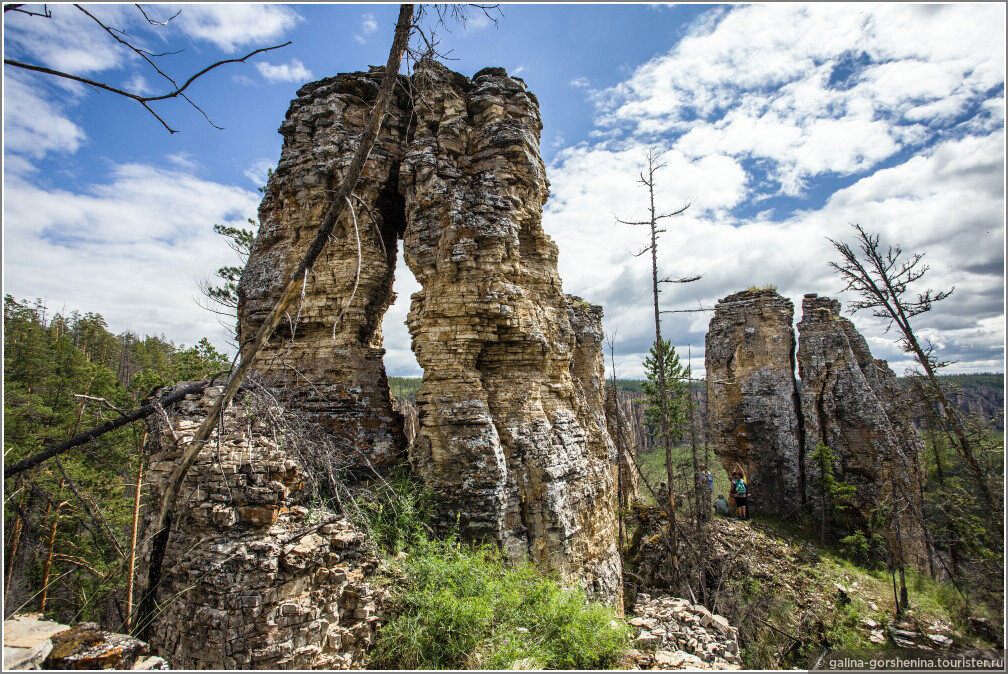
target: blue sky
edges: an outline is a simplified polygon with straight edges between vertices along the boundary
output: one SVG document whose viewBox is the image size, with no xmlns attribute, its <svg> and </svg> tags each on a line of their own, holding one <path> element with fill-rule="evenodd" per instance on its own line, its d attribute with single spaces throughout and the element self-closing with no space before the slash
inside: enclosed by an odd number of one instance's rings
<svg viewBox="0 0 1008 674">
<path fill-rule="evenodd" d="M 704 277 L 664 298 L 669 307 L 706 304 L 748 285 L 773 283 L 799 307 L 804 291 L 845 297 L 827 265 L 832 256 L 824 237 L 846 238 L 854 221 L 929 257 L 932 286 L 958 286 L 954 295 L 918 324 L 960 371 L 1004 370 L 1004 8 L 1000 5 L 651 6 L 623 5 L 503 5 L 496 26 L 479 15 L 441 35 L 449 66 L 467 75 L 492 64 L 524 79 L 540 101 L 544 126 L 541 145 L 553 191 L 542 222 L 558 244 L 565 289 L 605 306 L 607 331 L 617 330 L 618 365 L 625 376 L 638 376 L 648 343 L 649 264 L 630 255 L 643 244 L 639 233 L 615 226 L 613 216 L 638 218 L 646 195 L 632 182 L 644 148 L 656 143 L 669 152 L 658 200 L 670 207 L 693 204 L 664 237 L 662 273 Z M 179 133 L 172 135 L 133 101 L 4 66 L 4 291 L 20 297 L 44 297 L 53 309 L 101 311 L 114 329 L 163 334 L 188 344 L 204 335 L 226 347 L 229 327 L 199 306 L 198 282 L 232 257 L 210 227 L 254 216 L 264 173 L 279 157 L 281 138 L 276 131 L 298 86 L 314 79 L 385 62 L 397 5 L 144 5 L 153 17 L 179 16 L 163 27 L 150 26 L 131 4 L 85 6 L 109 25 L 126 30 L 151 51 L 186 50 L 158 60 L 170 74 L 185 76 L 207 63 L 291 39 L 291 46 L 213 71 L 194 85 L 190 95 L 224 131 L 216 130 L 184 102 L 167 101 L 156 108 Z M 42 64 L 136 90 L 161 91 L 156 74 L 71 6 L 51 5 L 52 19 L 4 13 L 4 57 Z M 397 271 L 398 302 L 384 318 L 388 368 L 391 374 L 418 374 L 403 321 L 415 282 L 402 264 Z M 666 319 L 665 332 L 682 351 L 690 344 L 699 370 L 708 314 L 684 314 Z M 909 364 L 878 321 L 854 315 L 876 355 L 890 359 L 898 373 Z"/>
</svg>

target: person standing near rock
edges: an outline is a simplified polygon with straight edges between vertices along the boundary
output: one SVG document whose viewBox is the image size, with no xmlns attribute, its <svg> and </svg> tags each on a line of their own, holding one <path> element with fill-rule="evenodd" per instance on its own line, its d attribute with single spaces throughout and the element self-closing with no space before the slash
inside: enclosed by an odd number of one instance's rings
<svg viewBox="0 0 1008 674">
<path fill-rule="evenodd" d="M 745 479 L 744 474 L 739 468 L 735 473 L 732 482 L 732 492 L 734 496 L 735 504 L 740 519 L 748 519 L 747 507 L 748 493 L 748 486 Z"/>
</svg>

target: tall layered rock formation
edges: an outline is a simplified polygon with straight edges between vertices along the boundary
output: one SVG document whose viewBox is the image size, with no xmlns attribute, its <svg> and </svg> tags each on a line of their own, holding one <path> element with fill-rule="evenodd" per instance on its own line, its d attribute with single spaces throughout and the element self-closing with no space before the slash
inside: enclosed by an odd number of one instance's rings
<svg viewBox="0 0 1008 674">
<path fill-rule="evenodd" d="M 800 506 L 811 515 L 821 514 L 822 500 L 816 487 L 821 479 L 811 452 L 822 441 L 834 452 L 834 476 L 856 488 L 843 529 L 873 529 L 884 536 L 895 558 L 923 568 L 928 559 L 920 518 L 923 478 L 920 460 L 922 444 L 895 376 L 884 360 L 873 359 L 865 340 L 849 319 L 840 316 L 840 302 L 813 294 L 804 296 L 796 355 L 792 303 L 775 292 L 751 290 L 734 294 L 718 302 L 707 336 L 706 357 L 709 429 L 714 448 L 728 471 L 740 465 L 749 477 L 752 510 L 786 517 L 796 514 Z M 796 361 L 801 382 L 800 389 L 793 375 Z"/>
<path fill-rule="evenodd" d="M 591 591 L 616 601 L 621 591 L 619 555 L 615 543 L 614 491 L 610 457 L 614 447 L 606 434 L 601 399 L 600 313 L 564 296 L 557 270 L 557 247 L 541 227 L 541 210 L 549 191 L 538 145 L 541 124 L 537 101 L 522 82 L 496 67 L 478 72 L 471 81 L 432 63 L 414 76 L 416 129 L 399 173 L 406 206 L 405 258 L 423 289 L 414 294 L 407 322 L 424 379 L 417 401 L 421 426 L 410 450 L 412 464 L 441 497 L 440 518 L 447 524 L 457 521 L 467 536 L 499 542 L 512 558 L 528 558 L 567 577 L 586 579 Z"/>
<path fill-rule="evenodd" d="M 858 526 L 866 526 L 879 506 L 885 510 L 886 538 L 895 553 L 904 555 L 908 563 L 924 567 L 927 561 L 924 535 L 919 522 L 923 479 L 920 461 L 922 442 L 914 427 L 895 375 L 884 360 L 873 358 L 865 340 L 849 319 L 840 316 L 840 301 L 807 293 L 804 297 L 802 321 L 798 324 L 799 335 L 798 365 L 802 384 L 802 408 L 805 419 L 806 441 L 811 448 L 821 441 L 834 451 L 836 477 L 855 487 L 854 506 Z M 810 479 L 816 479 L 815 468 L 809 464 Z M 893 516 L 894 496 L 899 516 Z"/>
<path fill-rule="evenodd" d="M 557 247 L 540 226 L 548 185 L 538 147 L 541 124 L 537 101 L 521 81 L 499 68 L 483 69 L 470 80 L 433 62 L 422 62 L 402 84 L 355 194 L 357 198 L 341 219 L 305 286 L 302 304 L 290 323 L 277 329 L 257 374 L 269 383 L 283 385 L 297 404 L 330 430 L 346 465 L 363 471 L 392 465 L 405 449 L 401 420 L 393 410 L 382 361 L 380 321 L 390 302 L 398 236 L 403 238 L 405 259 L 423 289 L 414 294 L 407 323 L 425 380 L 417 399 L 419 426 L 408 453 L 414 469 L 439 495 L 439 522 L 459 525 L 464 536 L 498 542 L 512 558 L 527 558 L 566 577 L 583 580 L 589 590 L 617 604 L 621 593 L 620 562 L 615 540 L 614 449 L 606 431 L 602 392 L 600 309 L 563 294 L 557 270 Z M 281 130 L 285 138 L 279 166 L 269 182 L 260 212 L 261 227 L 240 284 L 240 339 L 248 339 L 265 316 L 318 225 L 370 111 L 382 69 L 306 84 L 292 104 Z"/>
<path fill-rule="evenodd" d="M 754 510 L 786 517 L 794 514 L 802 502 L 804 490 L 804 447 L 800 406 L 794 374 L 795 340 L 792 324 L 793 303 L 772 290 L 748 290 L 728 296 L 718 302 L 706 338 L 707 418 L 712 447 L 730 474 L 738 466 L 746 474 L 752 494 L 750 498 Z"/>
<path fill-rule="evenodd" d="M 368 473 L 371 465 L 380 470 L 406 455 L 401 416 L 393 410 L 383 360 L 381 318 L 395 298 L 392 289 L 398 242 L 405 226 L 402 203 L 398 190 L 398 171 L 404 150 L 409 107 L 404 77 L 354 192 L 355 199 L 345 211 L 305 284 L 302 299 L 271 337 L 256 366 L 258 376 L 270 385 L 282 388 L 288 400 L 309 413 L 314 421 L 329 429 L 347 468 Z M 269 179 L 259 211 L 260 227 L 238 287 L 239 341 L 250 340 L 277 300 L 287 280 L 304 255 L 351 160 L 376 98 L 383 68 L 367 73 L 344 74 L 308 84 L 300 89 L 279 130 L 284 138 L 280 161 Z"/>
</svg>

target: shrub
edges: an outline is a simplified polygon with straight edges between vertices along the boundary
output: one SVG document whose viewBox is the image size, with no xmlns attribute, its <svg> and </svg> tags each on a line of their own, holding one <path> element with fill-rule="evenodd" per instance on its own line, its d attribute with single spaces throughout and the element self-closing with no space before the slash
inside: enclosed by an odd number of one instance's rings
<svg viewBox="0 0 1008 674">
<path fill-rule="evenodd" d="M 379 668 L 414 669 L 469 668 L 508 669 L 515 661 L 531 657 L 536 667 L 561 669 L 610 668 L 629 645 L 629 626 L 607 607 L 586 601 L 583 591 L 563 587 L 528 565 L 508 569 L 498 548 L 489 546 L 470 547 L 452 540 L 419 542 L 403 562 L 404 580 L 396 590 L 390 613 L 394 618 L 379 631 L 372 655 L 372 666 Z"/>
<path fill-rule="evenodd" d="M 840 540 L 844 555 L 845 555 L 857 563 L 867 565 L 869 558 L 869 541 L 865 534 L 862 530 L 858 529 L 852 534 L 845 537 Z"/>
</svg>

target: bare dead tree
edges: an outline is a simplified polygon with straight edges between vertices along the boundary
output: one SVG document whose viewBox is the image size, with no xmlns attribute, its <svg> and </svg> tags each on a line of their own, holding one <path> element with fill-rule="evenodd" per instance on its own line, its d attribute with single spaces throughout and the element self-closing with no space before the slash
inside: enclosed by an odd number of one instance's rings
<svg viewBox="0 0 1008 674">
<path fill-rule="evenodd" d="M 659 235 L 667 230 L 658 227 L 661 222 L 684 212 L 689 207 L 689 203 L 676 211 L 661 213 L 655 207 L 655 174 L 666 166 L 660 151 L 652 145 L 645 155 L 646 167 L 639 174 L 638 182 L 647 187 L 649 198 L 649 216 L 647 220 L 631 221 L 615 218 L 618 223 L 633 226 L 644 226 L 649 228 L 650 236 L 650 244 L 635 254 L 639 257 L 650 251 L 652 264 L 652 285 L 655 333 L 660 402 L 661 437 L 665 452 L 669 507 L 669 537 L 676 542 L 676 511 L 673 461 L 670 434 L 667 392 L 660 320 L 659 294 L 661 282 L 658 275 L 657 252 L 657 243 Z M 673 547 L 673 565 L 676 565 L 676 555 Z M 661 281 L 671 281 L 666 278 Z"/>
<path fill-rule="evenodd" d="M 929 289 L 913 297 L 911 287 L 926 276 L 929 266 L 922 263 L 924 253 L 905 254 L 900 246 L 889 245 L 883 250 L 879 235 L 869 233 L 860 224 L 855 224 L 855 246 L 828 239 L 840 255 L 840 262 L 829 262 L 845 283 L 844 290 L 854 291 L 860 298 L 849 305 L 851 313 L 867 309 L 876 317 L 888 320 L 887 331 L 895 324 L 901 334 L 900 345 L 903 350 L 913 355 L 923 370 L 925 388 L 936 402 L 941 423 L 971 471 L 983 498 L 990 512 L 1000 511 L 992 489 L 980 464 L 957 409 L 950 403 L 936 373 L 938 369 L 948 364 L 938 361 L 934 354 L 934 347 L 929 341 L 922 344 L 911 325 L 910 319 L 931 310 L 934 304 L 950 296 L 955 288 L 936 291 Z"/>
<path fill-rule="evenodd" d="M 135 478 L 131 530 L 130 549 L 128 559 L 128 563 L 126 597 L 125 622 L 127 632 L 132 628 L 132 615 L 134 588 L 136 554 L 138 541 L 139 519 L 145 459 L 143 448 L 146 444 L 146 431 L 140 442 L 140 448 L 137 472 Z"/>
<path fill-rule="evenodd" d="M 75 8 L 91 19 L 101 30 L 122 46 L 141 58 L 162 78 L 171 86 L 164 93 L 148 95 L 68 72 L 9 58 L 3 59 L 6 65 L 77 82 L 136 101 L 160 122 L 169 133 L 174 134 L 179 130 L 173 128 L 151 107 L 151 103 L 178 98 L 185 100 L 218 130 L 223 128 L 214 123 L 206 112 L 187 95 L 186 91 L 195 81 L 218 67 L 231 63 L 244 63 L 254 56 L 290 45 L 290 41 L 284 43 L 256 49 L 238 58 L 223 59 L 207 65 L 184 80 L 169 76 L 154 59 L 160 57 L 178 53 L 182 50 L 154 53 L 138 46 L 125 30 L 111 27 L 93 13 L 79 4 L 74 4 Z M 3 12 L 12 11 L 50 19 L 53 13 L 47 8 L 41 13 L 24 10 L 22 4 L 6 4 Z M 153 20 L 138 3 L 136 7 L 150 26 L 165 27 L 178 13 L 164 21 Z"/>
<path fill-rule="evenodd" d="M 8 592 L 13 575 L 21 533 L 25 520 L 23 515 L 27 491 L 24 484 L 23 476 L 19 479 L 16 491 L 19 499 L 16 510 L 15 518 L 9 542 L 6 548 L 9 552 L 8 562 L 5 570 L 6 572 L 4 579 L 4 593 L 3 600 L 6 605 Z"/>
</svg>

